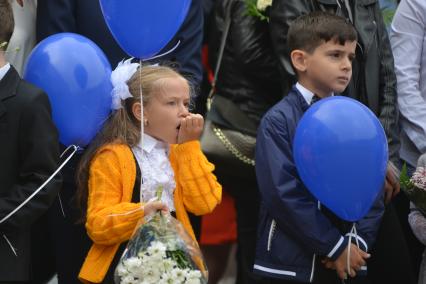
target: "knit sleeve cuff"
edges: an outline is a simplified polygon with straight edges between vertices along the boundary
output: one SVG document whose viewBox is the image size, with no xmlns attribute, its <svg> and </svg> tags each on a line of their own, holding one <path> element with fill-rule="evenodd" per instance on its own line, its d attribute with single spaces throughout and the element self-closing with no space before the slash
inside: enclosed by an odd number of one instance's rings
<svg viewBox="0 0 426 284">
<path fill-rule="evenodd" d="M 179 157 L 183 157 L 185 159 L 189 159 L 192 157 L 194 157 L 194 154 L 201 153 L 201 146 L 199 141 L 197 140 L 193 140 L 180 144 L 178 144 L 175 149 L 175 150 Z"/>
<path fill-rule="evenodd" d="M 327 255 L 327 257 L 328 257 L 334 261 L 339 257 L 348 244 L 348 237 L 346 237 L 340 236 L 339 240 L 337 242 Z"/>
</svg>

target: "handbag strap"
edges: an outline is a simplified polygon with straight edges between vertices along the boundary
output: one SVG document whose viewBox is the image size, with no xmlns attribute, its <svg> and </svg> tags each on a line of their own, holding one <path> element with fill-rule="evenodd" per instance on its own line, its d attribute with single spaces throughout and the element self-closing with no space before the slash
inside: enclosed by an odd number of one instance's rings
<svg viewBox="0 0 426 284">
<path fill-rule="evenodd" d="M 213 79 L 211 84 L 211 88 L 207 99 L 207 108 L 209 111 L 211 104 L 211 102 L 215 92 L 215 88 L 218 74 L 221 64 L 224 50 L 226 41 L 229 31 L 231 23 L 231 10 L 232 6 L 230 2 L 227 6 L 225 17 L 225 24 L 223 33 L 221 39 L 221 44 L 220 44 L 218 56 Z"/>
</svg>

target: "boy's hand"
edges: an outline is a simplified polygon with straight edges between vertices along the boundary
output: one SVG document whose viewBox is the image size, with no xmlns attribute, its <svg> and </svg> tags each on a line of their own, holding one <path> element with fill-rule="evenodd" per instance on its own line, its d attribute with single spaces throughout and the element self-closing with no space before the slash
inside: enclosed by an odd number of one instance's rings
<svg viewBox="0 0 426 284">
<path fill-rule="evenodd" d="M 400 185 L 396 174 L 394 168 L 393 170 L 394 165 L 388 165 L 386 175 L 385 183 L 384 187 L 385 193 L 385 204 L 389 203 L 393 197 L 395 197 L 400 191 Z"/>
<path fill-rule="evenodd" d="M 325 265 L 326 268 L 337 270 L 336 271 L 340 279 L 347 279 L 348 272 L 351 277 L 356 277 L 356 271 L 360 270 L 362 266 L 366 264 L 365 260 L 371 256 L 369 254 L 363 251 L 353 244 L 351 244 L 350 257 L 350 270 L 351 271 L 347 272 L 347 258 L 348 248 L 346 247 L 342 253 L 334 262 L 329 259 L 325 259 L 321 262 Z"/>
<path fill-rule="evenodd" d="M 169 210 L 167 206 L 163 203 L 159 201 L 149 201 L 143 206 L 144 212 L 144 216 L 150 215 L 150 214 L 160 210 L 166 212 L 170 211 Z"/>
<path fill-rule="evenodd" d="M 23 7 L 23 0 L 16 0 L 17 3 L 22 7 Z"/>
<path fill-rule="evenodd" d="M 190 114 L 181 120 L 180 129 L 179 128 L 178 139 L 178 144 L 181 144 L 190 141 L 194 140 L 198 140 L 200 138 L 204 125 L 204 121 L 203 117 L 199 114 L 194 114 L 190 113 Z"/>
</svg>

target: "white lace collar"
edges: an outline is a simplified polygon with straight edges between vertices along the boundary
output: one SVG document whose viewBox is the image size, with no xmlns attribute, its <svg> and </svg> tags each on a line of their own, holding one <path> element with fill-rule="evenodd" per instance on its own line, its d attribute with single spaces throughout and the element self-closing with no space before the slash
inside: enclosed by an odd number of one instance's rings
<svg viewBox="0 0 426 284">
<path fill-rule="evenodd" d="M 160 185 L 163 187 L 162 201 L 168 206 L 171 211 L 175 211 L 173 197 L 175 185 L 174 173 L 169 160 L 169 145 L 154 138 L 144 133 L 143 138 L 143 145 L 141 145 L 142 141 L 139 144 L 132 148 L 134 154 L 141 169 L 142 180 L 141 191 L 141 200 L 146 202 L 156 197 L 156 191 Z"/>
<path fill-rule="evenodd" d="M 153 137 L 147 134 L 143 134 L 143 140 L 142 140 L 139 142 L 138 147 L 142 148 L 145 152 L 149 153 L 156 147 L 165 149 L 168 153 L 169 149 L 169 145 L 167 143 L 160 141 Z M 143 142 L 143 146 L 142 144 Z"/>
</svg>

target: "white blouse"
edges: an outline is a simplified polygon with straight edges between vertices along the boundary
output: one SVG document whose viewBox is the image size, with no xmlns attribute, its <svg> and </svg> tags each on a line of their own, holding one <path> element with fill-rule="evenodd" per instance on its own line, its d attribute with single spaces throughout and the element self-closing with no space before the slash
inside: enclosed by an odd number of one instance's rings
<svg viewBox="0 0 426 284">
<path fill-rule="evenodd" d="M 170 211 L 175 211 L 173 195 L 176 186 L 175 184 L 174 173 L 169 158 L 169 145 L 154 138 L 146 134 L 143 134 L 143 140 L 137 145 L 132 148 L 132 150 L 136 158 L 141 171 L 142 184 L 141 187 L 141 200 L 147 202 L 156 197 L 156 192 L 159 186 L 163 186 L 163 191 L 161 201 L 167 205 Z"/>
</svg>

